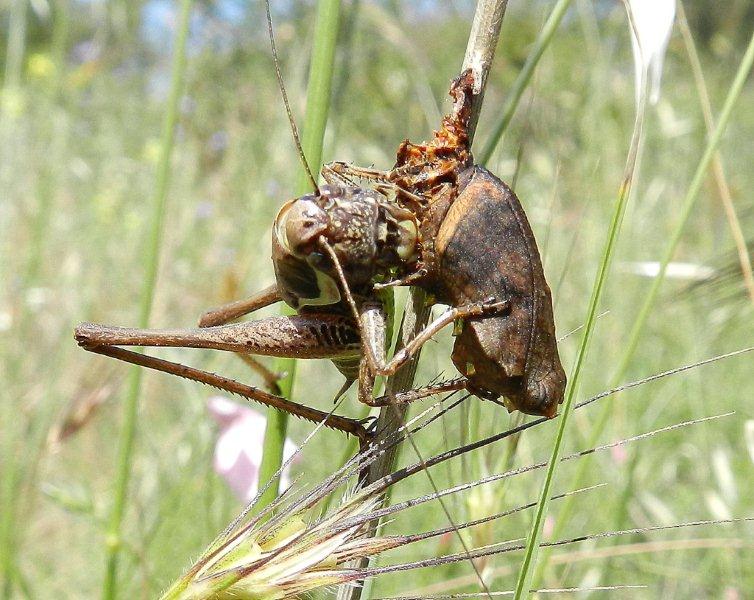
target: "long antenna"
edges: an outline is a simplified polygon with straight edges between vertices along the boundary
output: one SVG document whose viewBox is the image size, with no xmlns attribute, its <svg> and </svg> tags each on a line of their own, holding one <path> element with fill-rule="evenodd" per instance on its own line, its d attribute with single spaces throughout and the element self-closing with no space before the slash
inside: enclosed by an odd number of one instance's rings
<svg viewBox="0 0 754 600">
<path fill-rule="evenodd" d="M 265 0 L 267 22 L 269 37 L 275 70 L 279 87 L 284 103 L 292 133 L 302 164 L 313 187 L 314 192 L 318 197 L 320 194 L 320 190 L 310 168 L 303 150 L 298 131 L 290 106 L 286 90 L 284 84 L 276 48 L 270 9 L 270 0 Z"/>
</svg>

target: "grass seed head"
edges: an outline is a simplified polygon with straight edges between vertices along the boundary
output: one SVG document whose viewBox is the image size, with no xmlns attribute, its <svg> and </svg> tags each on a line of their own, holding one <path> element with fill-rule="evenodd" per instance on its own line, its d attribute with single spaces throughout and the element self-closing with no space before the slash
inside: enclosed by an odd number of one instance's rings
<svg viewBox="0 0 754 600">
<path fill-rule="evenodd" d="M 249 529 L 241 529 L 241 534 L 230 533 L 203 556 L 184 578 L 166 593 L 163 598 L 197 599 L 230 597 L 260 600 L 277 600 L 296 597 L 307 592 L 351 581 L 354 572 L 343 564 L 357 556 L 372 556 L 395 544 L 385 544 L 381 538 L 369 538 L 364 535 L 368 531 L 367 522 L 360 518 L 376 509 L 379 503 L 379 493 L 350 495 L 341 505 L 319 520 L 307 524 L 296 511 L 282 517 L 271 530 L 261 521 Z"/>
</svg>

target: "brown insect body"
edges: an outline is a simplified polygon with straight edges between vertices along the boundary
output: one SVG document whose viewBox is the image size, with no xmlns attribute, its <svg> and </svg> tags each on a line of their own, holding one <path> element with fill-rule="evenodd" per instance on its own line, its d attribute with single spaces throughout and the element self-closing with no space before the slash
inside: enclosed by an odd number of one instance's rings
<svg viewBox="0 0 754 600">
<path fill-rule="evenodd" d="M 469 381 L 468 389 L 483 397 L 504 397 L 509 407 L 530 414 L 552 417 L 563 398 L 566 380 L 557 349 L 551 297 L 534 236 L 519 200 L 510 188 L 487 170 L 473 163 L 466 132 L 473 79 L 468 71 L 454 82 L 450 92 L 455 101 L 453 114 L 444 118 L 442 128 L 430 143 L 418 145 L 406 141 L 401 145 L 391 179 L 404 189 L 428 199 L 426 204 L 417 206 L 414 199 L 402 199 L 417 213 L 423 242 L 419 269 L 412 283 L 421 286 L 440 302 L 454 307 L 492 299 L 509 302 L 503 314 L 465 319 L 455 341 L 452 357 L 454 364 Z"/>
<path fill-rule="evenodd" d="M 417 225 L 412 213 L 399 207 L 374 190 L 342 185 L 327 185 L 319 187 L 319 194 L 309 194 L 287 202 L 280 210 L 275 220 L 272 237 L 272 256 L 278 291 L 281 298 L 301 315 L 314 314 L 320 319 L 329 314 L 341 317 L 339 327 L 325 322 L 312 328 L 311 334 L 320 338 L 323 348 L 338 348 L 347 344 L 352 350 L 349 355 L 330 358 L 349 383 L 357 379 L 361 357 L 358 326 L 350 308 L 342 297 L 335 266 L 321 246 L 321 240 L 325 239 L 336 255 L 356 303 L 375 298 L 374 283 L 396 275 L 404 275 L 418 256 Z"/>
<path fill-rule="evenodd" d="M 512 407 L 530 414 L 554 416 L 562 399 L 566 380 L 557 351 L 551 296 L 532 231 L 517 197 L 502 181 L 481 167 L 473 166 L 461 172 L 458 195 L 448 211 L 435 242 L 439 285 L 436 289 L 438 300 L 453 305 L 462 305 L 492 297 L 510 301 L 509 308 L 503 315 L 466 321 L 455 341 L 452 359 L 459 371 L 469 379 L 471 389 L 481 395 L 504 396 Z"/>
</svg>

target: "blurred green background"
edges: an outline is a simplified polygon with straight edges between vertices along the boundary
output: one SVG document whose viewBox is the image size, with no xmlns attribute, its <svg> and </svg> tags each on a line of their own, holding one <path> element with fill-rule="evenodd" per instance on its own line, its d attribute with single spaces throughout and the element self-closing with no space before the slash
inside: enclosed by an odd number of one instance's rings
<svg viewBox="0 0 754 600">
<path fill-rule="evenodd" d="M 104 569 L 103 537 L 116 471 L 116 447 L 128 366 L 80 351 L 71 334 L 80 320 L 135 326 L 145 267 L 141 262 L 149 225 L 160 133 L 168 89 L 177 3 L 163 0 L 6 0 L 0 18 L 0 54 L 4 67 L 0 124 L 0 363 L 2 372 L 0 576 L 5 597 L 91 597 L 99 593 Z M 195 1 L 156 294 L 151 324 L 162 327 L 191 327 L 204 309 L 262 288 L 273 281 L 268 231 L 278 208 L 291 196 L 300 169 L 275 81 L 261 2 Z M 554 297 L 558 331 L 563 334 L 581 325 L 623 170 L 635 110 L 632 56 L 624 8 L 619 2 L 575 0 L 547 51 L 489 169 L 514 184 L 535 230 Z M 731 411 L 734 416 L 659 436 L 591 459 L 587 482 L 610 485 L 579 497 L 562 535 L 730 516 L 754 516 L 754 370 L 751 356 L 744 355 L 640 387 L 616 399 L 602 443 L 689 419 Z M 360 1 L 344 2 L 324 158 L 388 168 L 400 141 L 426 139 L 447 107 L 446 87 L 461 65 L 473 9 L 473 1 Z M 145 374 L 119 584 L 120 597 L 155 597 L 241 508 L 212 467 L 216 427 L 205 411 L 208 388 L 161 374 Z M 676 27 L 666 58 L 661 100 L 648 113 L 646 146 L 617 255 L 579 397 L 606 389 L 651 279 L 638 273 L 640 262 L 660 260 L 705 142 L 705 127 L 686 49 Z M 753 344 L 754 316 L 717 188 L 711 178 L 704 186 L 674 260 L 695 264 L 694 277 L 668 278 L 625 378 L 633 379 Z M 749 523 L 588 543 L 557 555 L 540 583 L 551 587 L 621 583 L 650 585 L 624 597 L 745 598 L 754 590 L 754 529 Z M 754 25 L 754 6 L 746 0 L 685 3 L 715 111 L 719 110 Z M 480 148 L 551 7 L 550 2 L 510 2 L 476 138 Z M 754 243 L 754 169 L 754 86 L 749 80 L 721 146 L 724 166 L 743 232 Z M 294 113 L 302 121 L 314 2 L 272 2 L 282 66 Z M 512 418 L 499 408 L 472 401 L 417 440 L 425 454 L 506 428 Z M 534 474 L 450 502 L 458 521 L 536 499 L 540 475 Z M 342 379 L 327 361 L 300 363 L 294 399 L 327 409 Z M 427 586 L 474 573 L 467 563 L 377 580 L 374 595 L 429 593 Z M 311 483 L 343 455 L 344 439 L 325 431 L 309 445 L 294 468 Z M 220 352 L 168 350 L 159 354 L 259 384 L 241 362 Z M 458 482 L 494 469 L 510 446 L 497 446 L 438 471 L 439 483 Z M 417 382 L 455 373 L 449 361 L 450 332 L 445 332 L 423 355 Z M 523 435 L 512 465 L 547 458 L 554 428 L 549 424 Z M 523 513 L 471 536 L 472 545 L 525 536 L 530 516 Z M 520 557 L 511 553 L 485 563 L 491 589 L 511 589 Z M 418 531 L 446 524 L 438 507 L 398 517 L 388 531 Z M 582 449 L 601 407 L 575 413 L 567 448 Z M 457 540 L 445 539 L 387 557 L 386 563 L 457 551 Z M 427 491 L 426 481 L 419 476 L 396 489 L 396 498 Z M 566 370 L 573 361 L 578 334 L 560 342 Z M 557 491 L 566 491 L 576 465 L 559 470 Z M 290 436 L 299 442 L 312 427 L 292 421 Z M 475 589 L 444 583 L 434 591 Z M 343 412 L 362 414 L 352 397 Z M 408 447 L 402 460 L 416 460 Z"/>
</svg>

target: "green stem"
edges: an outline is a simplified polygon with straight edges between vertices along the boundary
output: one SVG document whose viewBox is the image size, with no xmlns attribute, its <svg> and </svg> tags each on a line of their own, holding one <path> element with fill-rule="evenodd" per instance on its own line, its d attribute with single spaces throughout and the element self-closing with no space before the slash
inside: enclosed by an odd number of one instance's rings
<svg viewBox="0 0 754 600">
<path fill-rule="evenodd" d="M 56 100 L 62 89 L 65 80 L 66 64 L 66 52 L 70 35 L 71 21 L 71 11 L 70 0 L 57 0 L 53 6 L 54 22 L 51 43 L 51 52 L 55 68 L 54 80 L 50 85 L 50 96 Z"/>
<path fill-rule="evenodd" d="M 506 99 L 506 103 L 498 120 L 492 127 L 492 132 L 483 148 L 476 158 L 479 164 L 486 165 L 500 142 L 525 91 L 542 56 L 549 45 L 566 11 L 573 0 L 558 0 L 537 39 L 532 50 L 528 55 L 525 63 Z"/>
<path fill-rule="evenodd" d="M 316 19 L 315 32 L 307 91 L 307 100 L 302 142 L 302 146 L 309 165 L 315 172 L 319 171 L 322 160 L 324 134 L 330 107 L 334 68 L 334 61 L 340 17 L 340 0 L 320 0 Z M 298 193 L 303 194 L 310 191 L 310 183 L 304 171 L 300 169 L 297 185 Z"/>
<path fill-rule="evenodd" d="M 16 451 L 18 441 L 16 431 L 11 429 L 7 424 L 14 422 L 14 407 L 8 396 L 2 398 L 0 415 L 6 426 L 3 436 L 0 457 L 3 463 L 0 497 L 4 510 L 0 511 L 0 572 L 3 576 L 0 592 L 3 598 L 12 598 L 14 582 L 17 572 L 15 550 L 16 534 L 14 530 L 15 520 L 15 497 L 21 478 L 21 467 Z M 0 134 L 12 129 L 11 119 L 5 114 L 5 103 L 10 100 L 5 96 L 12 96 L 19 92 L 25 48 L 27 23 L 27 0 L 13 0 L 10 8 L 3 87 L 0 91 Z"/>
<path fill-rule="evenodd" d="M 340 0 L 320 0 L 318 3 L 313 46 L 307 90 L 306 112 L 302 134 L 302 145 L 304 153 L 313 172 L 318 172 L 321 163 L 324 134 L 330 106 L 334 59 L 339 25 L 340 7 Z M 283 460 L 283 449 L 287 429 L 288 415 L 270 408 L 267 412 L 267 426 L 265 434 L 263 454 L 259 475 L 259 482 L 265 482 L 272 478 L 278 470 Z M 290 399 L 295 375 L 295 359 L 278 359 L 275 364 L 275 371 L 286 373 L 286 377 L 279 382 L 280 390 L 285 397 Z M 273 483 L 259 499 L 255 509 L 260 510 L 271 502 L 278 494 L 278 485 Z M 311 191 L 311 184 L 304 169 L 300 169 L 295 193 L 302 195 Z"/>
<path fill-rule="evenodd" d="M 28 4 L 27 0 L 12 0 L 9 18 L 9 24 L 4 77 L 4 89 L 16 91 L 20 84 L 25 50 L 27 21 L 26 17 L 28 8 Z"/>
<path fill-rule="evenodd" d="M 139 327 L 148 327 L 152 309 L 158 271 L 166 202 L 169 188 L 171 158 L 175 140 L 175 132 L 186 68 L 186 43 L 189 27 L 192 0 L 181 0 L 180 18 L 175 38 L 170 92 L 164 120 L 161 141 L 161 153 L 156 176 L 156 182 L 152 205 L 151 226 L 143 260 L 146 268 L 139 315 Z M 118 468 L 113 501 L 105 539 L 106 568 L 102 597 L 110 600 L 116 596 L 117 570 L 119 553 L 122 542 L 122 524 L 132 467 L 138 405 L 142 370 L 134 367 L 131 372 L 126 400 L 124 404 L 124 417 L 119 439 Z"/>
</svg>

